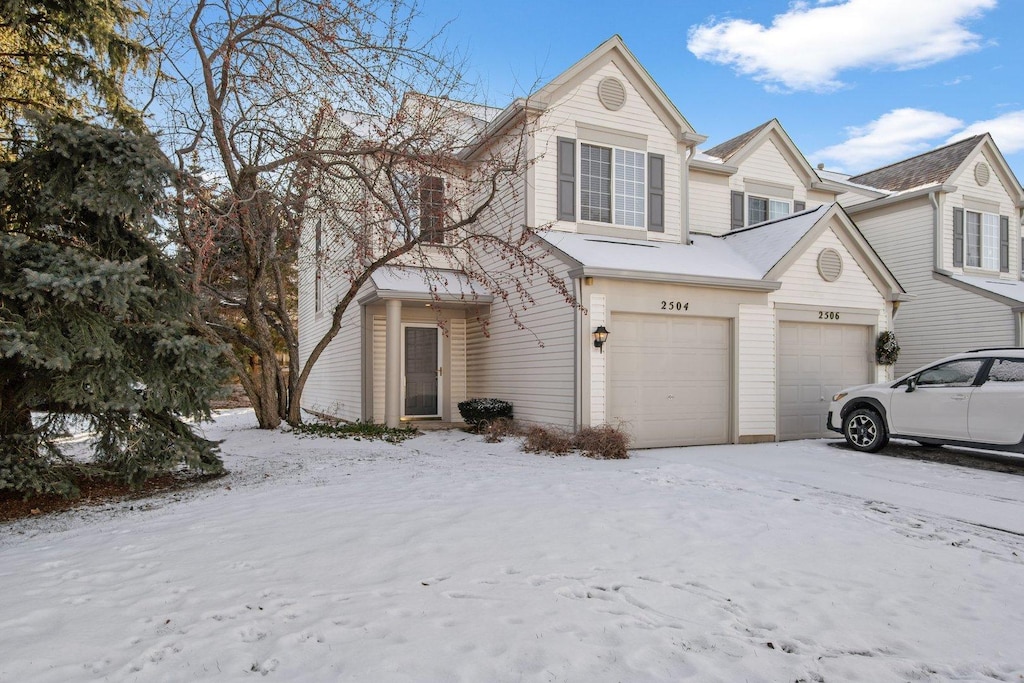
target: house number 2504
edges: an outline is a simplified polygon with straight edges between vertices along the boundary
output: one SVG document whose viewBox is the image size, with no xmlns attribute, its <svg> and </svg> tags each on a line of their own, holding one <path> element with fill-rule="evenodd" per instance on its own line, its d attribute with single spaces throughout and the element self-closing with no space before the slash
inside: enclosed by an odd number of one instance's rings
<svg viewBox="0 0 1024 683">
<path fill-rule="evenodd" d="M 689 307 L 689 302 L 671 301 L 662 300 L 661 303 L 661 310 L 680 311 L 687 311 Z"/>
<path fill-rule="evenodd" d="M 839 320 L 840 316 L 839 312 L 831 311 L 819 311 L 819 319 L 826 320 Z"/>
</svg>

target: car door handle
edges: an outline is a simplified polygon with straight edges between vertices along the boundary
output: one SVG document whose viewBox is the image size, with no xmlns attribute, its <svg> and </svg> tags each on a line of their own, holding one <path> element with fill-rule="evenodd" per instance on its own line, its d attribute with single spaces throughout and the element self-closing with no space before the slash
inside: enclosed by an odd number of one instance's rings
<svg viewBox="0 0 1024 683">
<path fill-rule="evenodd" d="M 951 398 L 954 400 L 961 401 L 966 399 L 968 395 L 964 394 L 959 394 L 957 395 L 953 395 Z"/>
</svg>

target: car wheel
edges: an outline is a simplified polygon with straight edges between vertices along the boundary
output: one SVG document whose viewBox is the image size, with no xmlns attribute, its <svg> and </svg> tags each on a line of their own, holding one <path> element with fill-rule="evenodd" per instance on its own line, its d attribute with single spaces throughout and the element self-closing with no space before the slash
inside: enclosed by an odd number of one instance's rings
<svg viewBox="0 0 1024 683">
<path fill-rule="evenodd" d="M 889 439 L 887 430 L 883 418 L 875 411 L 868 408 L 858 408 L 847 415 L 843 422 L 843 433 L 847 443 L 856 450 L 864 452 L 876 452 L 885 446 Z"/>
</svg>

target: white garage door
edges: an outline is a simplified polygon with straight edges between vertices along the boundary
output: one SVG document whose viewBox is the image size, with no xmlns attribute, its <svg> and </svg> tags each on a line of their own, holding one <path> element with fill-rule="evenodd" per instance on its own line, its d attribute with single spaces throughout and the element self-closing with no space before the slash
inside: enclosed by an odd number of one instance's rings
<svg viewBox="0 0 1024 683">
<path fill-rule="evenodd" d="M 871 365 L 871 328 L 865 326 L 786 322 L 780 322 L 778 354 L 779 362 L 779 438 L 783 440 L 835 436 L 825 425 L 830 398 L 842 388 L 869 382 Z"/>
<path fill-rule="evenodd" d="M 610 327 L 611 335 L 607 347 L 609 354 L 609 411 L 613 425 L 621 422 L 633 437 L 633 445 L 640 448 L 670 446 L 727 443 L 730 435 L 730 323 L 723 319 L 627 314 L 613 314 Z"/>
</svg>

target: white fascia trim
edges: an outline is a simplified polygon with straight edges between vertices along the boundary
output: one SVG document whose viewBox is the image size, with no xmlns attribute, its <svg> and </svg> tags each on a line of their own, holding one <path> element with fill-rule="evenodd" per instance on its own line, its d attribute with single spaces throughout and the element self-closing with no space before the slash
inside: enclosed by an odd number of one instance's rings
<svg viewBox="0 0 1024 683">
<path fill-rule="evenodd" d="M 924 197 L 936 192 L 950 193 L 955 192 L 958 188 L 954 185 L 942 184 L 944 185 L 933 185 L 873 200 L 848 207 L 844 207 L 847 213 L 852 215 L 877 208 L 888 206 L 908 199 Z"/>
<path fill-rule="evenodd" d="M 600 277 L 614 279 L 632 280 L 686 284 L 709 287 L 758 291 L 774 291 L 781 288 L 782 282 L 693 275 L 594 267 L 581 267 L 569 271 L 569 276 L 574 278 L 585 277 Z"/>
<path fill-rule="evenodd" d="M 996 293 L 956 279 L 953 273 L 941 270 L 933 270 L 933 278 L 941 282 L 948 284 L 1008 306 L 1013 311 L 1024 310 L 1024 306 L 1017 300 L 1002 296 Z"/>
<path fill-rule="evenodd" d="M 690 168 L 693 169 L 723 175 L 733 175 L 738 172 L 739 167 L 726 164 L 717 164 L 694 158 L 690 163 Z"/>
<path fill-rule="evenodd" d="M 399 290 L 374 290 L 357 299 L 357 303 L 363 306 L 380 301 L 399 299 L 405 301 L 415 301 L 434 302 L 446 304 L 462 304 L 468 306 L 493 303 L 494 295 L 486 294 L 481 294 L 470 296 L 463 296 L 452 294 L 440 294 L 435 295 L 428 292 L 414 292 Z"/>
</svg>

